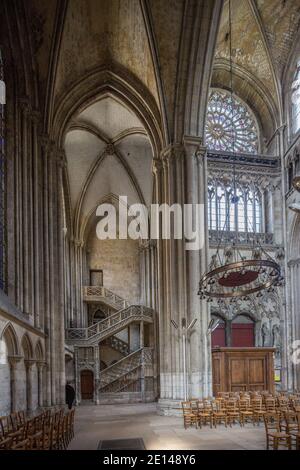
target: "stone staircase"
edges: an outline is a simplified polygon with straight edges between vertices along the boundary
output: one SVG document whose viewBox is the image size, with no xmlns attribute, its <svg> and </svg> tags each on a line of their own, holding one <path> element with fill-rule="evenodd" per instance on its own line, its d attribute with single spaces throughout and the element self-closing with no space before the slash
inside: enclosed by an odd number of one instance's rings
<svg viewBox="0 0 300 470">
<path fill-rule="evenodd" d="M 114 336 L 114 335 L 107 338 L 102 342 L 101 341 L 101 345 L 104 345 L 108 346 L 114 350 L 118 352 L 124 356 L 130 355 L 130 351 L 128 343 L 127 343 L 116 336 Z"/>
<path fill-rule="evenodd" d="M 99 393 L 116 393 L 122 391 L 132 384 L 139 380 L 139 368 L 143 365 L 152 364 L 152 360 L 153 352 L 152 348 L 141 348 L 125 357 L 120 360 L 111 366 L 102 371 L 100 376 Z"/>
<path fill-rule="evenodd" d="M 115 384 L 115 388 L 114 392 L 116 392 L 120 382 L 122 377 L 123 378 L 129 374 L 131 374 L 138 369 L 141 364 L 142 356 L 142 348 L 136 351 L 123 358 L 111 366 L 103 370 L 100 376 L 100 382 L 99 391 L 102 392 L 112 391 L 111 389 L 112 384 Z M 108 386 L 111 388 L 108 390 Z"/>
<path fill-rule="evenodd" d="M 87 286 L 83 288 L 83 298 L 85 302 L 89 302 L 94 303 L 100 302 L 116 310 L 124 309 L 130 305 L 129 302 L 124 299 L 103 286 Z"/>
<path fill-rule="evenodd" d="M 86 328 L 71 328 L 66 330 L 66 340 L 67 344 L 85 347 L 93 346 L 113 335 L 117 333 L 133 322 L 138 322 L 142 321 L 152 323 L 153 321 L 153 309 L 139 305 L 131 305 L 109 316 L 109 317 Z"/>
<path fill-rule="evenodd" d="M 139 305 L 131 305 L 125 300 L 103 287 L 84 287 L 84 300 L 92 302 L 101 302 L 105 304 L 116 311 L 106 318 L 86 328 L 70 328 L 66 330 L 66 343 L 72 346 L 82 348 L 90 348 L 98 344 L 103 343 L 121 353 L 124 357 L 112 365 L 100 372 L 100 378 L 98 382 L 97 390 L 101 396 L 125 392 L 128 388 L 138 386 L 140 381 L 142 366 L 153 364 L 153 353 L 152 348 L 142 348 L 130 353 L 129 345 L 117 337 L 115 335 L 133 322 L 142 322 L 153 323 L 153 309 Z"/>
</svg>

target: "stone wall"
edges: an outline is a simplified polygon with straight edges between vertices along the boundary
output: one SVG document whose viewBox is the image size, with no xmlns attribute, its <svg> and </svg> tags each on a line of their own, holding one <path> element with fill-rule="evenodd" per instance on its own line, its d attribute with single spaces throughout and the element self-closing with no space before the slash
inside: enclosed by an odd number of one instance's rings
<svg viewBox="0 0 300 470">
<path fill-rule="evenodd" d="M 88 265 L 90 269 L 99 269 L 103 270 L 103 285 L 115 293 L 127 300 L 132 304 L 139 303 L 140 295 L 140 279 L 138 242 L 134 240 L 99 240 L 96 235 L 96 231 L 92 230 L 88 242 Z"/>
</svg>

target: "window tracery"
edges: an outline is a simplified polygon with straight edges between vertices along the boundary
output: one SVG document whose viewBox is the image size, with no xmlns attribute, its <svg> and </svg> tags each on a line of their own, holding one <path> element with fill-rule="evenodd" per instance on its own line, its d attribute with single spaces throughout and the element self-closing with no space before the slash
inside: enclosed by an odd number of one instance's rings
<svg viewBox="0 0 300 470">
<path fill-rule="evenodd" d="M 208 218 L 209 230 L 235 232 L 261 233 L 262 229 L 262 198 L 259 189 L 254 187 L 239 184 L 234 189 L 231 184 L 223 183 L 215 181 L 210 181 L 208 185 Z M 232 199 L 236 192 L 239 201 L 235 204 L 232 203 Z"/>
<path fill-rule="evenodd" d="M 206 142 L 207 147 L 211 150 L 244 153 L 258 153 L 259 146 L 258 131 L 257 125 L 254 117 L 248 107 L 241 102 L 238 98 L 222 90 L 213 90 L 209 99 L 207 113 L 205 130 Z"/>
</svg>

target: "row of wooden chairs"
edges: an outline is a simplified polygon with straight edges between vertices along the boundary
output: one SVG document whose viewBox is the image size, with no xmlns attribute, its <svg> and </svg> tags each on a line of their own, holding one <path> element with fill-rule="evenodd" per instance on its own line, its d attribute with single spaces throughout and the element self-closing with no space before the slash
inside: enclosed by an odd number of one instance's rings
<svg viewBox="0 0 300 470">
<path fill-rule="evenodd" d="M 264 400 L 259 396 L 252 398 L 233 398 L 225 399 L 223 398 L 198 400 L 194 399 L 182 403 L 182 407 L 185 423 L 191 422 L 200 426 L 203 424 L 210 423 L 211 427 L 223 422 L 227 428 L 227 424 L 232 425 L 232 423 L 239 422 L 242 427 L 247 422 L 251 422 L 258 425 L 262 421 L 265 414 L 278 414 L 279 418 L 283 418 L 283 413 L 286 412 L 296 413 L 300 412 L 299 406 L 293 402 L 279 399 L 279 401 L 272 397 L 268 397 Z"/>
<path fill-rule="evenodd" d="M 0 418 L 0 449 L 11 450 L 43 450 L 66 449 L 74 435 L 74 422 L 75 408 L 65 414 L 63 409 L 59 410 L 47 410 L 37 416 L 30 418 L 26 418 L 25 412 L 14 413 L 8 416 Z"/>
<path fill-rule="evenodd" d="M 215 427 L 219 424 L 224 423 L 226 427 L 238 422 L 241 426 L 250 421 L 254 424 L 259 424 L 259 422 L 263 420 L 263 417 L 266 411 L 263 407 L 262 399 L 255 399 L 251 400 L 245 399 L 238 399 L 232 398 L 227 400 L 223 399 L 207 400 L 208 399 L 200 400 L 194 399 L 182 403 L 182 408 L 185 428 L 190 425 L 198 426 L 201 428 L 203 424 L 210 424 L 210 428 Z"/>
<path fill-rule="evenodd" d="M 182 409 L 185 429 L 189 426 L 193 426 L 202 428 L 202 425 L 209 424 L 211 428 L 223 423 L 226 427 L 239 422 L 242 427 L 247 422 L 251 422 L 255 425 L 263 421 L 265 426 L 267 446 L 267 450 L 271 447 L 275 449 L 282 445 L 291 450 L 293 442 L 297 450 L 299 448 L 300 426 L 300 411 L 289 408 L 289 401 L 282 404 L 280 399 L 278 403 L 274 397 L 267 397 L 264 403 L 262 397 L 256 397 L 254 398 L 233 398 L 225 399 L 223 398 L 198 400 L 194 399 L 188 401 L 182 402 Z"/>
</svg>

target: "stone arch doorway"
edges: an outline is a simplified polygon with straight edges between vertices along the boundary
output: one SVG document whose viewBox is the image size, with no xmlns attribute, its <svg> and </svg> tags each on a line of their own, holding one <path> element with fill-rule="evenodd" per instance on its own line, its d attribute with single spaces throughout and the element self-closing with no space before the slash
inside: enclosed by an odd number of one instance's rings
<svg viewBox="0 0 300 470">
<path fill-rule="evenodd" d="M 92 371 L 87 369 L 81 371 L 80 377 L 81 381 L 81 399 L 84 400 L 92 400 L 94 395 L 94 375 Z"/>
</svg>

